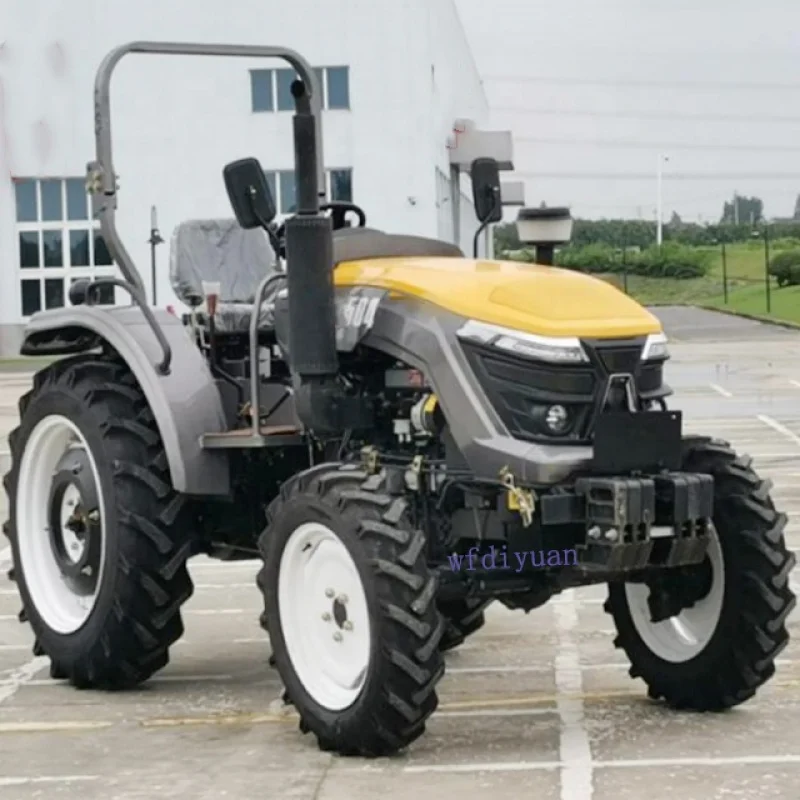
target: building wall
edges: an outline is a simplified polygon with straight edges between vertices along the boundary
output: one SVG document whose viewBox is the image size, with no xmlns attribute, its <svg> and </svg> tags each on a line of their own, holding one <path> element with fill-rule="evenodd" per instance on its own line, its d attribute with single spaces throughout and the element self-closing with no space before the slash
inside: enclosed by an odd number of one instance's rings
<svg viewBox="0 0 800 800">
<path fill-rule="evenodd" d="M 72 267 L 21 270 L 13 178 L 84 178 L 86 162 L 94 158 L 93 85 L 98 63 L 112 47 L 137 39 L 280 45 L 296 49 L 315 66 L 348 67 L 350 109 L 324 111 L 323 128 L 326 168 L 351 170 L 353 199 L 365 208 L 371 227 L 436 236 L 441 230 L 436 168 L 449 177 L 445 137 L 457 117 L 487 118 L 486 102 L 452 0 L 342 0 L 335 4 L 298 0 L 288 5 L 270 0 L 236 0 L 234 13 L 220 0 L 145 0 L 71 0 L 66 4 L 43 0 L 8 0 L 0 6 L 0 264 L 0 354 L 14 348 L 21 315 L 19 282 L 24 271 L 28 280 L 50 278 L 50 287 L 81 272 Z M 220 173 L 225 162 L 251 154 L 259 158 L 267 171 L 292 171 L 291 112 L 253 112 L 250 70 L 286 67 L 283 62 L 241 58 L 203 58 L 131 54 L 122 59 L 112 78 L 112 129 L 119 186 L 118 224 L 122 238 L 149 286 L 149 238 L 151 206 L 157 207 L 158 224 L 167 243 L 158 247 L 158 306 L 176 302 L 168 280 L 169 238 L 175 226 L 186 218 L 231 217 Z M 68 240 L 71 231 L 78 252 L 91 223 L 72 219 L 56 225 Z M 68 192 L 74 217 L 74 182 L 61 186 L 62 200 Z M 44 192 L 52 202 L 54 184 L 43 184 Z M 41 224 L 28 223 L 29 242 Z"/>
</svg>

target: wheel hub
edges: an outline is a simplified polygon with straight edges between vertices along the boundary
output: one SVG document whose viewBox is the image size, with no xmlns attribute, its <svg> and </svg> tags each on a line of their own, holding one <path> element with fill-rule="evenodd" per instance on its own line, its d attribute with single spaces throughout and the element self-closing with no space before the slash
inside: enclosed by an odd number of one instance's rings
<svg viewBox="0 0 800 800">
<path fill-rule="evenodd" d="M 290 536 L 283 550 L 278 583 L 279 609 L 282 632 L 292 665 L 307 692 L 322 706 L 331 710 L 340 710 L 352 704 L 363 689 L 370 660 L 371 640 L 368 604 L 359 572 L 346 546 L 332 530 L 319 523 L 304 523 Z"/>
<path fill-rule="evenodd" d="M 625 593 L 632 623 L 645 644 L 657 657 L 672 663 L 684 663 L 696 657 L 710 642 L 716 631 L 721 617 L 725 593 L 725 567 L 722 548 L 716 530 L 711 527 L 709 545 L 705 561 L 696 567 L 662 576 L 646 584 L 625 583 Z"/>
<path fill-rule="evenodd" d="M 60 634 L 69 635 L 80 629 L 92 613 L 104 577 L 105 543 L 104 509 L 100 473 L 84 435 L 74 422 L 62 415 L 52 414 L 41 419 L 29 434 L 20 460 L 16 491 L 16 521 L 19 556 L 18 570 L 29 592 L 32 606 L 46 625 Z"/>
<path fill-rule="evenodd" d="M 98 505 L 98 493 L 86 452 L 82 450 L 70 450 L 59 460 L 52 483 L 48 504 L 48 522 L 50 543 L 54 559 L 64 579 L 75 593 L 81 595 L 92 595 L 96 588 L 100 564 L 102 535 Z"/>
<path fill-rule="evenodd" d="M 332 607 L 333 611 L 333 618 L 337 626 L 341 629 L 348 620 L 346 607 L 342 601 L 337 598 L 334 602 Z"/>
</svg>

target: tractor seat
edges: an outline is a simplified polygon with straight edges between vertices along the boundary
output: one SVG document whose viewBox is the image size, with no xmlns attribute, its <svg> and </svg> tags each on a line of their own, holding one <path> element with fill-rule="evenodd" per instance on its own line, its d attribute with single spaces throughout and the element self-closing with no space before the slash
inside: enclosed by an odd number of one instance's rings
<svg viewBox="0 0 800 800">
<path fill-rule="evenodd" d="M 177 297 L 188 306 L 199 310 L 204 304 L 203 281 L 221 283 L 215 320 L 216 330 L 220 333 L 244 333 L 248 331 L 257 289 L 263 278 L 278 271 L 275 253 L 265 232 L 260 229 L 243 230 L 234 219 L 220 220 L 189 220 L 178 225 L 172 235 L 170 258 L 170 282 Z M 347 261 L 403 257 L 448 257 L 463 258 L 464 254 L 456 245 L 436 239 L 400 234 L 389 234 L 373 228 L 345 228 L 333 232 L 334 266 Z M 285 287 L 285 280 L 278 280 L 270 286 L 260 310 L 259 330 L 270 331 L 274 328 L 274 302 L 279 291 Z"/>
<path fill-rule="evenodd" d="M 177 297 L 191 308 L 201 310 L 205 303 L 203 282 L 219 282 L 220 288 L 215 319 L 216 330 L 220 333 L 243 333 L 248 331 L 256 293 L 260 282 L 266 277 L 278 271 L 275 253 L 265 232 L 260 229 L 247 230 L 242 228 L 235 219 L 189 220 L 178 225 L 173 233 L 170 250 L 170 282 Z M 269 288 L 261 309 L 259 328 L 270 331 L 274 326 L 273 313 L 275 296 L 285 282 L 276 280 Z"/>
</svg>

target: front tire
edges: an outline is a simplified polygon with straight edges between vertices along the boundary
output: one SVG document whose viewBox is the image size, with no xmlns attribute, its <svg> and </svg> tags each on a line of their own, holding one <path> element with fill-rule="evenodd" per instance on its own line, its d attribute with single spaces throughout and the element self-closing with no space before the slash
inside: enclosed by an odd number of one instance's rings
<svg viewBox="0 0 800 800">
<path fill-rule="evenodd" d="M 605 610 L 613 616 L 618 633 L 614 644 L 625 651 L 631 663 L 630 675 L 645 680 L 650 698 L 663 699 L 670 707 L 703 711 L 721 711 L 747 701 L 775 674 L 775 659 L 789 642 L 786 621 L 797 601 L 789 586 L 789 575 L 795 564 L 795 555 L 786 548 L 783 532 L 788 518 L 777 512 L 769 494 L 770 482 L 761 480 L 751 467 L 751 459 L 737 456 L 727 443 L 709 439 L 689 439 L 683 471 L 712 474 L 715 484 L 712 539 L 707 555 L 704 595 L 691 607 L 663 621 L 653 622 L 648 610 L 648 587 L 643 584 L 611 584 Z"/>
<path fill-rule="evenodd" d="M 257 581 L 266 602 L 262 622 L 270 637 L 275 664 L 286 688 L 285 697 L 297 708 L 301 730 L 315 734 L 320 748 L 348 756 L 385 757 L 406 747 L 424 733 L 426 721 L 437 707 L 436 685 L 445 671 L 439 645 L 445 623 L 436 606 L 437 581 L 427 568 L 425 536 L 411 524 L 407 500 L 388 492 L 383 474 L 369 476 L 355 465 L 325 464 L 306 471 L 289 481 L 270 507 L 267 527 L 259 542 L 264 564 Z"/>
<path fill-rule="evenodd" d="M 19 402 L 20 424 L 9 436 L 12 465 L 4 480 L 10 511 L 4 530 L 11 543 L 14 565 L 10 576 L 17 582 L 23 606 L 19 619 L 30 623 L 35 636 L 34 655 L 51 657 L 51 675 L 81 688 L 122 689 L 140 684 L 168 663 L 168 648 L 184 634 L 180 608 L 194 590 L 185 563 L 192 549 L 191 524 L 184 499 L 171 488 L 166 457 L 154 417 L 133 375 L 123 363 L 98 356 L 76 356 L 56 363 L 35 375 L 33 388 Z"/>
</svg>

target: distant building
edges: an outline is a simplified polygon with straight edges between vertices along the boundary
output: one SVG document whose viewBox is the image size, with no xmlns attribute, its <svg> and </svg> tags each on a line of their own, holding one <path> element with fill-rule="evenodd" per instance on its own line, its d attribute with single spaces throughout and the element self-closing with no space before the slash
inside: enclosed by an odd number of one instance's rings
<svg viewBox="0 0 800 800">
<path fill-rule="evenodd" d="M 86 162 L 94 158 L 93 85 L 99 61 L 116 45 L 137 40 L 281 45 L 296 49 L 316 67 L 323 86 L 324 153 L 331 199 L 355 200 L 365 209 L 370 227 L 457 240 L 470 253 L 476 223 L 466 176 L 454 184 L 448 142 L 456 119 L 467 118 L 482 126 L 488 115 L 487 102 L 453 0 L 398 0 L 390 2 L 295 0 L 289 3 L 266 0 L 140 0 L 125 4 L 96 0 L 5 0 L 0 11 L 0 264 L 0 355 L 16 354 L 24 321 L 38 310 L 64 306 L 71 280 L 116 272 L 95 221 L 91 219 L 84 184 Z M 159 228 L 167 243 L 158 247 L 157 305 L 178 305 L 168 279 L 169 238 L 176 224 L 190 218 L 232 217 L 220 173 L 226 162 L 249 155 L 258 157 L 267 171 L 282 215 L 293 211 L 295 194 L 289 87 L 294 73 L 282 62 L 252 59 L 129 55 L 121 62 L 112 81 L 113 140 L 120 187 L 118 221 L 122 238 L 150 289 L 149 246 L 151 207 L 157 206 Z M 104 301 L 127 303 L 126 293 L 109 291 Z"/>
</svg>

